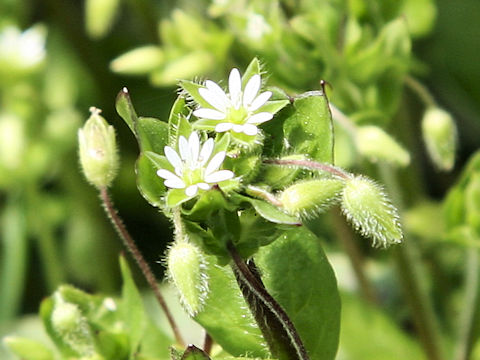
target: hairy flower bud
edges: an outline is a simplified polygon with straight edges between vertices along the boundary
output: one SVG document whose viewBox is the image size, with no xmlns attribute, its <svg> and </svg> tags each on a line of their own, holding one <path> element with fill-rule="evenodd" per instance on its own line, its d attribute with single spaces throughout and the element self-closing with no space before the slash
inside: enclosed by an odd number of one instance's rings
<svg viewBox="0 0 480 360">
<path fill-rule="evenodd" d="M 51 322 L 53 329 L 62 340 L 77 353 L 82 356 L 90 356 L 94 355 L 95 349 L 93 336 L 87 320 L 77 305 L 72 303 L 66 302 L 60 294 L 61 293 L 56 293 L 54 297 L 55 303 L 51 316 Z"/>
<path fill-rule="evenodd" d="M 106 122 L 106 121 L 100 114 L 100 110 L 92 107 L 90 117 L 85 124 L 83 128 L 79 130 L 78 135 L 80 163 L 85 176 L 89 182 L 98 188 L 108 187 L 116 176 L 119 161 L 116 144 L 114 128 Z"/>
<path fill-rule="evenodd" d="M 457 135 L 456 126 L 453 119 L 449 113 L 437 107 L 431 107 L 426 111 L 422 120 L 422 131 L 424 140 L 429 156 L 437 167 L 442 170 L 451 170 L 454 164 L 455 158 L 456 139 Z"/>
<path fill-rule="evenodd" d="M 117 73 L 139 75 L 147 74 L 155 70 L 161 66 L 165 57 L 161 48 L 154 45 L 147 45 L 135 49 L 121 55 L 113 60 L 110 64 L 111 70 Z"/>
<path fill-rule="evenodd" d="M 376 126 L 362 126 L 357 129 L 356 142 L 358 151 L 364 156 L 374 161 L 383 161 L 402 166 L 407 166 L 410 162 L 410 154 L 388 134 L 380 128 Z"/>
<path fill-rule="evenodd" d="M 342 197 L 342 210 L 347 218 L 360 233 L 364 236 L 372 238 L 373 242 L 373 246 L 385 247 L 391 244 L 400 243 L 403 237 L 399 221 L 399 217 L 396 209 L 391 203 L 379 185 L 366 177 L 358 176 L 346 181 Z"/>
<path fill-rule="evenodd" d="M 316 179 L 299 182 L 287 188 L 280 194 L 279 199 L 286 211 L 297 216 L 303 216 L 307 217 L 323 211 L 334 203 L 339 199 L 339 195 L 344 185 L 344 181 L 337 179 Z"/>
<path fill-rule="evenodd" d="M 169 250 L 167 258 L 167 262 L 169 278 L 179 292 L 182 304 L 189 315 L 193 316 L 201 310 L 208 292 L 208 280 L 205 272 L 207 265 L 205 257 L 199 248 L 193 244 L 184 241 L 174 243 Z"/>
</svg>

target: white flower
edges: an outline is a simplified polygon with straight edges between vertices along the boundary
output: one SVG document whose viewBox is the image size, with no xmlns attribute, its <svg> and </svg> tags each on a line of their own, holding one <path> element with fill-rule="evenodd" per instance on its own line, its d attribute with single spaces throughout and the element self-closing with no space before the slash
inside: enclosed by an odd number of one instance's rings
<svg viewBox="0 0 480 360">
<path fill-rule="evenodd" d="M 21 68 L 30 68 L 35 66 L 43 61 L 45 57 L 45 30 L 41 25 L 37 25 L 25 31 L 21 32 L 18 28 L 11 26 L 4 28 L 0 34 L 0 60 L 5 60 L 11 64 Z"/>
<path fill-rule="evenodd" d="M 199 93 L 213 108 L 199 108 L 192 113 L 200 118 L 218 121 L 215 127 L 215 132 L 221 132 L 232 131 L 238 133 L 243 133 L 250 136 L 255 136 L 258 132 L 257 125 L 270 120 L 273 118 L 273 114 L 269 112 L 257 112 L 272 96 L 272 92 L 268 91 L 262 93 L 258 95 L 261 85 L 261 79 L 260 75 L 256 74 L 251 77 L 242 92 L 242 80 L 238 69 L 235 68 L 231 70 L 229 77 L 229 92 L 227 95 L 219 85 L 212 81 L 208 80 L 205 83 L 205 87 L 199 89 Z"/>
<path fill-rule="evenodd" d="M 179 139 L 179 154 L 171 146 L 165 146 L 164 150 L 166 158 L 174 168 L 174 173 L 165 169 L 161 169 L 157 171 L 157 175 L 165 180 L 164 185 L 173 189 L 185 189 L 185 194 L 189 197 L 195 196 L 199 190 L 209 190 L 212 185 L 234 177 L 234 173 L 229 170 L 218 170 L 225 159 L 226 153 L 225 151 L 218 152 L 211 158 L 214 147 L 214 140 L 210 137 L 200 148 L 200 141 L 197 132 L 192 132 L 188 139 L 182 136 Z"/>
</svg>

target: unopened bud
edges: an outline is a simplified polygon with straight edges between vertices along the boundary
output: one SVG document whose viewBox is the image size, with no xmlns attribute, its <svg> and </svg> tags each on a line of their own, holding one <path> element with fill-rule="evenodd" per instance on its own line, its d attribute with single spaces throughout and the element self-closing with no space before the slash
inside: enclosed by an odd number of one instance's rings
<svg viewBox="0 0 480 360">
<path fill-rule="evenodd" d="M 454 167 L 457 134 L 455 122 L 449 113 L 439 108 L 433 107 L 426 111 L 422 120 L 422 131 L 427 150 L 430 157 L 434 163 L 439 169 L 448 171 Z"/>
<path fill-rule="evenodd" d="M 116 176 L 119 161 L 116 144 L 114 128 L 106 122 L 106 121 L 100 114 L 100 110 L 95 108 L 90 108 L 91 115 L 84 126 L 78 133 L 80 163 L 83 171 L 88 181 L 98 188 L 108 187 Z"/>
<path fill-rule="evenodd" d="M 123 54 L 115 59 L 109 64 L 112 71 L 123 74 L 140 75 L 149 73 L 158 68 L 162 65 L 164 59 L 164 55 L 161 48 L 157 46 L 149 45 L 151 46 L 146 46 L 140 47 Z"/>
<path fill-rule="evenodd" d="M 282 192 L 279 198 L 280 201 L 287 212 L 294 215 L 308 217 L 319 213 L 325 210 L 339 199 L 339 195 L 344 185 L 344 181 L 336 179 L 317 179 L 313 180 L 303 181 L 289 187 Z"/>
<path fill-rule="evenodd" d="M 358 176 L 347 181 L 343 190 L 342 203 L 342 210 L 349 221 L 353 224 L 354 228 L 364 236 L 372 238 L 373 242 L 373 246 L 385 247 L 402 241 L 403 236 L 399 221 L 399 217 L 396 209 L 391 203 L 379 185 L 365 177 Z"/>
<path fill-rule="evenodd" d="M 201 310 L 208 293 L 208 279 L 206 273 L 207 263 L 204 255 L 198 247 L 193 244 L 185 242 L 176 242 L 170 249 L 168 253 L 167 261 L 169 277 L 171 281 L 175 286 L 179 293 L 182 304 L 189 315 L 193 316 Z"/>
<path fill-rule="evenodd" d="M 86 319 L 77 305 L 72 303 L 66 302 L 58 292 L 54 296 L 55 305 L 51 315 L 51 320 L 52 328 L 61 339 L 73 350 L 82 356 L 92 356 L 95 352 L 94 341 L 90 327 Z"/>
<path fill-rule="evenodd" d="M 383 161 L 401 166 L 407 166 L 410 162 L 410 155 L 404 148 L 382 129 L 376 126 L 362 126 L 357 129 L 356 142 L 358 151 L 364 156 L 373 161 Z"/>
<path fill-rule="evenodd" d="M 120 5 L 120 0 L 87 0 L 85 6 L 85 13 L 86 29 L 89 36 L 95 39 L 103 38 L 111 28 L 113 24 Z"/>
</svg>

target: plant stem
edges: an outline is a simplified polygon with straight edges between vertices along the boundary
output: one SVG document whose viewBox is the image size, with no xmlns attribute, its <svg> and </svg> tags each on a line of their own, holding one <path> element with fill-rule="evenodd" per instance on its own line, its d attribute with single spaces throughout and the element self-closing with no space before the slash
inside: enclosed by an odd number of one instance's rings
<svg viewBox="0 0 480 360">
<path fill-rule="evenodd" d="M 377 304 L 378 300 L 374 288 L 365 273 L 364 266 L 364 260 L 356 242 L 351 227 L 347 225 L 345 218 L 341 215 L 339 210 L 335 209 L 332 213 L 332 216 L 334 224 L 334 228 L 338 238 L 347 254 L 349 258 L 362 295 L 369 303 Z"/>
<path fill-rule="evenodd" d="M 425 278 L 417 253 L 418 251 L 414 242 L 410 241 L 408 234 L 405 234 L 403 244 L 396 246 L 394 252 L 394 258 L 396 262 L 401 281 L 404 288 L 406 299 L 412 313 L 413 320 L 428 359 L 433 360 L 440 360 L 444 359 L 440 338 L 438 324 L 433 309 L 432 303 L 425 288 L 423 279 Z M 401 214 L 403 207 L 401 192 L 397 182 L 394 170 L 384 164 L 380 164 L 379 169 L 382 179 L 388 189 L 391 196 L 398 207 Z"/>
<path fill-rule="evenodd" d="M 426 107 L 435 106 L 436 106 L 436 102 L 435 100 L 427 88 L 421 83 L 416 79 L 411 76 L 407 75 L 404 80 L 406 85 L 417 95 L 424 104 Z"/>
<path fill-rule="evenodd" d="M 173 317 L 161 293 L 153 273 L 134 241 L 127 230 L 123 222 L 119 216 L 108 193 L 107 189 L 104 187 L 99 189 L 100 191 L 100 196 L 106 212 L 121 239 L 128 250 L 132 255 L 152 290 L 157 300 L 165 314 L 176 339 L 177 343 L 183 347 L 185 344 Z"/>
<path fill-rule="evenodd" d="M 233 261 L 233 268 L 238 282 L 246 300 L 272 352 L 272 356 L 282 359 L 284 359 L 282 351 L 293 353 L 287 356 L 288 359 L 309 360 L 309 357 L 297 331 L 287 314 L 274 298 L 268 293 L 261 280 L 254 272 L 252 272 L 240 255 L 231 241 L 227 246 Z M 279 335 L 277 324 L 283 328 L 283 332 Z M 255 300 L 260 302 L 260 306 L 256 306 Z M 255 299 L 250 299 L 253 295 Z M 283 349 L 278 348 L 283 345 Z"/>
<path fill-rule="evenodd" d="M 339 168 L 329 164 L 316 162 L 309 160 L 283 159 L 266 159 L 262 161 L 266 164 L 278 165 L 283 166 L 290 166 L 319 171 L 326 172 L 330 173 L 331 175 L 339 177 L 343 179 L 350 179 L 351 175 L 345 171 Z"/>
<path fill-rule="evenodd" d="M 250 195 L 264 200 L 270 203 L 275 206 L 280 207 L 282 207 L 282 203 L 272 194 L 258 187 L 250 185 L 248 185 L 246 189 L 246 193 Z"/>
<path fill-rule="evenodd" d="M 203 348 L 203 351 L 208 355 L 212 354 L 211 353 L 212 348 L 213 344 L 213 340 L 211 336 L 210 336 L 208 332 L 205 333 Z"/>
<path fill-rule="evenodd" d="M 464 304 L 460 318 L 459 334 L 455 351 L 454 360 L 467 360 L 470 358 L 473 346 L 475 342 L 475 332 L 478 331 L 478 321 L 480 314 L 480 258 L 478 249 L 467 248 L 467 259 L 465 271 L 465 280 L 464 285 L 465 289 Z"/>
</svg>

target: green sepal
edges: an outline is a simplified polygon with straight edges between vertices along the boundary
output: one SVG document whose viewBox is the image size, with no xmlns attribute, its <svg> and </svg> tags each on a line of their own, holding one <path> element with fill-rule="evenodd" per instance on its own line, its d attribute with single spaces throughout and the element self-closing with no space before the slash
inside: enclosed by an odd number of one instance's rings
<svg viewBox="0 0 480 360">
<path fill-rule="evenodd" d="M 147 152 L 148 154 L 141 152 L 136 162 L 136 172 L 137 188 L 144 198 L 153 206 L 162 208 L 164 204 L 162 199 L 165 194 L 166 189 L 161 178 L 156 173 L 162 157 L 161 155 L 154 156 L 152 152 Z M 171 168 L 170 164 L 167 169 Z M 165 161 L 169 163 L 165 157 Z"/>
<path fill-rule="evenodd" d="M 290 101 L 288 100 L 276 100 L 272 101 L 269 101 L 255 112 L 257 113 L 264 112 L 268 112 L 274 114 L 278 112 L 290 103 Z M 270 120 L 275 122 L 275 119 Z"/>
<path fill-rule="evenodd" d="M 212 189 L 202 193 L 199 198 L 191 208 L 189 209 L 182 208 L 182 212 L 189 220 L 198 221 L 205 220 L 221 209 L 227 206 L 225 199 L 222 193 L 216 189 Z"/>
<path fill-rule="evenodd" d="M 145 151 L 144 154 L 152 163 L 155 167 L 157 169 L 166 169 L 170 171 L 174 171 L 173 167 L 172 165 L 164 155 L 160 155 L 157 153 L 150 151 Z"/>
<path fill-rule="evenodd" d="M 200 94 L 198 90 L 201 88 L 204 88 L 204 86 L 200 84 L 191 81 L 183 80 L 179 82 L 179 84 L 182 89 L 186 91 L 197 104 L 204 108 L 212 108 L 212 107 Z"/>
<path fill-rule="evenodd" d="M 256 74 L 260 75 L 261 73 L 261 66 L 259 60 L 255 57 L 250 63 L 244 73 L 242 77 L 242 88 L 243 90 L 250 79 L 250 78 Z"/>
<path fill-rule="evenodd" d="M 178 143 L 180 136 L 184 136 L 187 140 L 192 132 L 192 126 L 184 115 L 179 115 L 178 122 L 169 123 L 169 144 L 173 149 L 178 150 Z"/>
<path fill-rule="evenodd" d="M 189 116 L 191 110 L 187 107 L 185 97 L 181 95 L 175 100 L 175 102 L 172 107 L 169 115 L 168 124 L 168 144 L 174 147 L 178 140 L 179 135 L 185 136 L 184 131 L 181 127 L 182 125 L 185 126 L 185 124 L 181 124 L 181 119 Z"/>
<path fill-rule="evenodd" d="M 206 352 L 198 348 L 194 345 L 188 345 L 186 349 L 181 358 L 181 360 L 210 360 L 210 358 Z"/>
<path fill-rule="evenodd" d="M 200 119 L 196 121 L 195 121 L 192 125 L 194 129 L 209 131 L 214 131 L 217 124 L 219 124 L 219 121 L 217 120 L 205 119 Z"/>
<path fill-rule="evenodd" d="M 191 199 L 193 197 L 188 197 L 185 193 L 185 189 L 169 189 L 167 193 L 165 200 L 166 204 L 166 206 L 172 208 L 181 204 Z"/>
<path fill-rule="evenodd" d="M 132 133 L 136 134 L 135 128 L 135 124 L 137 120 L 137 115 L 134 108 L 127 88 L 125 86 L 118 94 L 116 98 L 116 108 L 117 112 L 127 124 L 132 132 Z"/>
</svg>

